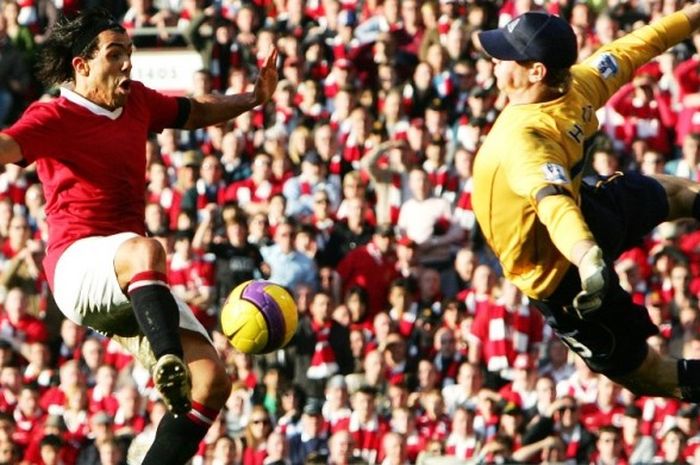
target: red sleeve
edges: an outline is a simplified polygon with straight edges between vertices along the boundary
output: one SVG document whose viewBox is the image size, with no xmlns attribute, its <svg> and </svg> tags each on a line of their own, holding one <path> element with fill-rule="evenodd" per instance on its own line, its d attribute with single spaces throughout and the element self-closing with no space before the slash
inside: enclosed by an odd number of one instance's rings
<svg viewBox="0 0 700 465">
<path fill-rule="evenodd" d="M 38 158 L 53 153 L 56 149 L 56 144 L 65 133 L 62 129 L 63 124 L 55 108 L 55 100 L 50 102 L 38 102 L 31 105 L 17 122 L 3 132 L 11 137 L 19 144 L 24 160 L 29 164 L 33 162 Z"/>
<path fill-rule="evenodd" d="M 154 90 L 144 86 L 140 83 L 133 83 L 139 85 L 143 88 L 143 93 L 147 106 L 150 110 L 150 120 L 149 131 L 160 133 L 163 129 L 176 126 L 178 121 L 180 106 L 178 102 L 178 97 L 168 96 L 160 93 Z"/>
</svg>

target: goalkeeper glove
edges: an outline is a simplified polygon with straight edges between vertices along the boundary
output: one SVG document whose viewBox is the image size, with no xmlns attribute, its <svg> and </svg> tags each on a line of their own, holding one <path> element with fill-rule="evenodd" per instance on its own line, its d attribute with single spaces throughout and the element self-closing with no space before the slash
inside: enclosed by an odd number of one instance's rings
<svg viewBox="0 0 700 465">
<path fill-rule="evenodd" d="M 602 304 L 607 288 L 609 271 L 603 257 L 603 253 L 599 246 L 593 246 L 583 255 L 579 264 L 578 269 L 581 281 L 582 290 L 574 299 L 573 305 L 580 318 L 587 319 L 593 316 Z"/>
</svg>

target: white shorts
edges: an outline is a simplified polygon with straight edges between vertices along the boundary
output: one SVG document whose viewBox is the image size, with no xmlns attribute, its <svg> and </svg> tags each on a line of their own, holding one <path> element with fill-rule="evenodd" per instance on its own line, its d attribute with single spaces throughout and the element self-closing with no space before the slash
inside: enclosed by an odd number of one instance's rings
<svg viewBox="0 0 700 465">
<path fill-rule="evenodd" d="M 126 241 L 139 235 L 129 232 L 106 236 L 99 236 L 84 238 L 73 243 L 63 252 L 56 265 L 54 277 L 54 298 L 61 312 L 69 319 L 78 324 L 87 326 L 113 338 L 122 345 L 150 370 L 155 362 L 155 357 L 148 342 L 139 329 L 130 302 L 119 285 L 114 267 L 114 258 L 119 247 Z M 178 297 L 173 294 L 179 309 L 180 328 L 200 333 L 211 343 L 209 335 L 187 305 Z"/>
</svg>

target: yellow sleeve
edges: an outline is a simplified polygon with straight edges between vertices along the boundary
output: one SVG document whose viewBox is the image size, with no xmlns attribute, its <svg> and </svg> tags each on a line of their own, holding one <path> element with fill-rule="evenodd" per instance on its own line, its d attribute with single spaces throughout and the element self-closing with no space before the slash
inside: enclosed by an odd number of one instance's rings
<svg viewBox="0 0 700 465">
<path fill-rule="evenodd" d="M 563 256 L 571 262 L 571 253 L 574 243 L 583 240 L 593 240 L 593 236 L 584 219 L 578 204 L 579 195 L 577 186 L 572 183 L 570 172 L 563 148 L 544 135 L 530 129 L 512 145 L 521 148 L 519 155 L 511 156 L 510 163 L 505 164 L 506 174 L 511 189 L 518 195 L 527 199 L 541 222 L 548 230 L 551 240 Z M 550 195 L 538 198 L 544 188 L 557 185 L 563 191 L 558 195 Z"/>
<path fill-rule="evenodd" d="M 574 246 L 578 241 L 587 240 L 594 241 L 593 236 L 584 219 L 580 208 L 574 199 L 570 197 L 562 195 L 544 197 L 537 205 L 537 214 L 539 219 L 546 227 L 549 232 L 552 241 L 560 252 L 566 259 L 572 262 L 572 258 L 571 254 Z"/>
<path fill-rule="evenodd" d="M 636 69 L 648 61 L 689 36 L 691 31 L 690 24 L 686 15 L 680 11 L 663 18 L 626 35 L 603 47 L 580 64 L 572 67 L 574 85 L 591 103 L 596 109 L 601 107 L 621 86 L 630 81 Z"/>
</svg>

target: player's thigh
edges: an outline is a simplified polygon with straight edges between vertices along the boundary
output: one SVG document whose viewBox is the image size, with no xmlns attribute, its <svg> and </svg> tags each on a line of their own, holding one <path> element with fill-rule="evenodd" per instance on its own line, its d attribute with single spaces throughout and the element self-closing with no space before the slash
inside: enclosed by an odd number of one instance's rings
<svg viewBox="0 0 700 465">
<path fill-rule="evenodd" d="M 634 245 L 644 236 L 668 217 L 668 202 L 664 188 L 657 180 L 632 172 L 600 180 L 595 187 L 585 183 L 581 189 L 581 207 L 584 217 L 596 240 L 609 257 L 616 257 L 625 250 Z"/>
<path fill-rule="evenodd" d="M 54 280 L 54 298 L 60 310 L 67 318 L 81 325 L 86 325 L 106 334 L 118 334 L 124 336 L 131 336 L 138 333 L 138 325 L 134 317 L 130 303 L 119 284 L 114 269 L 114 258 L 119 248 L 123 243 L 137 235 L 133 233 L 123 233 L 110 236 L 89 237 L 77 241 L 67 248 L 57 262 Z"/>
<path fill-rule="evenodd" d="M 631 373 L 611 378 L 616 382 L 638 395 L 660 396 L 667 397 L 671 396 L 680 397 L 680 392 L 678 384 L 677 360 L 670 357 L 661 355 L 653 349 L 649 348 L 647 355 L 642 364 Z"/>
</svg>

